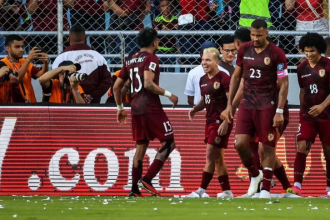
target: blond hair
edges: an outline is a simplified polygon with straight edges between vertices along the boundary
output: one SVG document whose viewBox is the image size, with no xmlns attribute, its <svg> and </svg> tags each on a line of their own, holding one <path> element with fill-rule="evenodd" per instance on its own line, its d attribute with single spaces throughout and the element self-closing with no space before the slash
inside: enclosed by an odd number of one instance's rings
<svg viewBox="0 0 330 220">
<path fill-rule="evenodd" d="M 213 55 L 214 59 L 219 60 L 220 58 L 220 53 L 218 49 L 214 48 L 207 48 L 203 50 L 203 54 L 208 53 Z"/>
</svg>

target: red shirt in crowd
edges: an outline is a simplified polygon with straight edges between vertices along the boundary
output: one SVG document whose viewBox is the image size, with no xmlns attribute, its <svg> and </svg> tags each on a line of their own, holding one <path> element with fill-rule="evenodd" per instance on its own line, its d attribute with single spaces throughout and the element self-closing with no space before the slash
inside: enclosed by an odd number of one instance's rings
<svg viewBox="0 0 330 220">
<path fill-rule="evenodd" d="M 182 6 L 182 11 L 181 13 L 182 15 L 191 13 L 192 14 L 194 15 L 196 20 L 209 20 L 210 16 L 209 17 L 209 12 L 208 1 L 210 0 L 180 0 L 181 8 Z"/>
<path fill-rule="evenodd" d="M 321 17 L 317 17 L 310 8 L 307 3 L 306 0 L 297 0 L 295 6 L 295 7 L 297 11 L 297 19 L 300 21 L 312 21 L 317 20 L 324 17 L 323 8 L 323 0 L 309 0 L 311 4 L 311 5 L 314 9 L 319 15 Z"/>
</svg>

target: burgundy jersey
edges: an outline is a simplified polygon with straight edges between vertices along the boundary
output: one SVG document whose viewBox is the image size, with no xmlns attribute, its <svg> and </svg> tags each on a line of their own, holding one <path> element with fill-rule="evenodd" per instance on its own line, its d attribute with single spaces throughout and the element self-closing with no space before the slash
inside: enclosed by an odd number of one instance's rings
<svg viewBox="0 0 330 220">
<path fill-rule="evenodd" d="M 301 106 L 301 115 L 307 117 L 311 117 L 308 113 L 311 107 L 321 104 L 327 97 L 330 93 L 330 60 L 322 56 L 318 63 L 312 68 L 309 64 L 308 60 L 306 60 L 299 65 L 297 69 L 298 80 L 300 88 L 304 90 L 305 94 L 303 98 L 303 102 Z M 317 118 L 330 118 L 330 108 L 329 105 Z"/>
<path fill-rule="evenodd" d="M 153 54 L 146 52 L 138 52 L 133 55 L 126 60 L 120 73 L 119 77 L 126 81 L 126 80 L 130 79 L 131 83 L 131 112 L 135 115 L 139 115 L 149 113 L 153 113 L 163 111 L 159 96 L 150 92 L 144 88 L 144 71 L 152 71 L 155 75 L 153 82 L 159 86 L 159 77 L 160 73 L 159 66 L 159 62 L 157 56 Z"/>
<path fill-rule="evenodd" d="M 226 93 L 229 93 L 230 76 L 224 72 L 220 71 L 220 72 L 210 79 L 207 74 L 201 77 L 200 82 L 201 95 L 204 99 L 204 103 L 206 107 L 206 120 L 207 124 L 213 123 L 220 119 L 220 113 L 226 109 L 227 102 L 227 98 Z"/>
<path fill-rule="evenodd" d="M 273 108 L 276 102 L 277 94 L 277 78 L 286 77 L 288 73 L 287 72 L 287 65 L 285 53 L 278 47 L 275 44 L 271 43 L 261 52 L 259 53 L 256 52 L 252 42 L 249 42 L 242 45 L 239 50 L 238 55 L 237 62 L 237 66 L 239 66 L 243 69 L 244 87 L 244 96 L 243 103 L 247 108 L 251 108 L 261 110 Z"/>
</svg>

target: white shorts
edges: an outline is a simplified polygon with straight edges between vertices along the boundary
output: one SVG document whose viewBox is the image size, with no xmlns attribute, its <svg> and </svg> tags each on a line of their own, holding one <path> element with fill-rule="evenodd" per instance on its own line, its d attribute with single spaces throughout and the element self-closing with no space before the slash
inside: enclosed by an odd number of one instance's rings
<svg viewBox="0 0 330 220">
<path fill-rule="evenodd" d="M 296 31 L 314 31 L 312 32 L 319 31 L 327 31 L 329 30 L 329 26 L 328 21 L 324 18 L 322 18 L 317 20 L 311 21 L 301 21 L 297 20 L 296 27 Z M 295 39 L 295 44 L 298 45 L 300 40 L 302 36 L 296 36 Z"/>
</svg>

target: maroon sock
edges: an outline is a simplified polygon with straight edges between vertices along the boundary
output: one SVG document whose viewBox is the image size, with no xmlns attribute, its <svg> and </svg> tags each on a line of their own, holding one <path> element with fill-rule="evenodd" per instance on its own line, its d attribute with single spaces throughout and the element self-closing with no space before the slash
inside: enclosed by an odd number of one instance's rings
<svg viewBox="0 0 330 220">
<path fill-rule="evenodd" d="M 135 168 L 133 164 L 132 171 L 132 184 L 137 184 L 140 179 L 141 179 L 142 175 L 142 166 L 136 167 Z"/>
<path fill-rule="evenodd" d="M 302 183 L 303 181 L 303 177 L 306 166 L 306 159 L 307 155 L 303 153 L 297 152 L 294 164 L 294 182 L 297 182 Z"/>
<path fill-rule="evenodd" d="M 219 182 L 222 189 L 222 191 L 231 190 L 229 180 L 229 176 L 227 175 L 221 175 L 223 176 L 219 176 L 218 179 Z"/>
<path fill-rule="evenodd" d="M 246 161 L 244 162 L 243 160 L 243 164 L 248 170 L 249 174 L 251 177 L 255 177 L 259 175 L 259 171 L 257 167 L 253 165 L 255 164 L 254 163 L 252 159 L 251 161 Z"/>
<path fill-rule="evenodd" d="M 164 162 L 160 160 L 156 159 L 154 159 L 153 163 L 152 163 L 147 172 L 145 176 L 147 179 L 151 181 L 158 173 L 160 171 L 164 164 Z"/>
<path fill-rule="evenodd" d="M 271 187 L 271 183 L 273 174 L 273 171 L 269 169 L 265 168 L 264 170 L 263 168 L 263 175 L 262 190 L 265 190 L 270 191 Z"/>
<path fill-rule="evenodd" d="M 213 174 L 209 173 L 204 171 L 202 175 L 202 181 L 200 187 L 206 190 L 209 184 L 213 177 Z"/>
<path fill-rule="evenodd" d="M 327 183 L 327 187 L 330 187 L 330 159 L 326 159 L 326 173 Z"/>
<path fill-rule="evenodd" d="M 260 160 L 258 149 L 259 145 L 259 143 L 255 142 L 250 142 L 250 148 L 252 153 L 254 165 L 256 167 L 260 170 L 263 170 Z"/>
<path fill-rule="evenodd" d="M 285 190 L 291 187 L 291 185 L 287 177 L 284 166 L 282 165 L 281 167 L 274 169 L 274 174 L 279 181 L 282 185 L 283 189 Z"/>
</svg>

